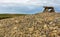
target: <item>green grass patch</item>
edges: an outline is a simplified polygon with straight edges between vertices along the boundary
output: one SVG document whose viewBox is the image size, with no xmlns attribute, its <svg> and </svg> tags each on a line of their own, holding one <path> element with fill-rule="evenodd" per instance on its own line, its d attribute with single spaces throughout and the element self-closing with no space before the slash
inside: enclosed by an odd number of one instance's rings
<svg viewBox="0 0 60 37">
<path fill-rule="evenodd" d="M 0 19 L 12 18 L 13 17 L 20 16 L 24 16 L 28 14 L 0 14 Z"/>
</svg>

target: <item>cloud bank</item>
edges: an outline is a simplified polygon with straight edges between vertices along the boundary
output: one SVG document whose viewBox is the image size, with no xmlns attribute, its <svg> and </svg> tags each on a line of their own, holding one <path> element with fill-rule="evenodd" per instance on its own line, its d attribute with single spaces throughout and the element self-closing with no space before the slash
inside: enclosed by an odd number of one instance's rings
<svg viewBox="0 0 60 37">
<path fill-rule="evenodd" d="M 0 4 L 3 3 L 8 3 L 12 4 L 10 3 L 14 4 L 18 4 L 29 5 L 52 5 L 50 6 L 55 5 L 53 6 L 58 5 L 60 5 L 60 0 L 0 0 Z"/>
<path fill-rule="evenodd" d="M 60 0 L 0 0 L 0 13 L 15 13 L 13 12 L 18 13 L 26 13 L 30 14 L 31 13 L 35 13 L 41 11 L 43 6 L 52 6 L 56 7 L 56 10 L 60 11 L 60 9 L 58 9 L 60 6 Z M 58 7 L 58 8 L 57 9 L 57 7 Z"/>
</svg>

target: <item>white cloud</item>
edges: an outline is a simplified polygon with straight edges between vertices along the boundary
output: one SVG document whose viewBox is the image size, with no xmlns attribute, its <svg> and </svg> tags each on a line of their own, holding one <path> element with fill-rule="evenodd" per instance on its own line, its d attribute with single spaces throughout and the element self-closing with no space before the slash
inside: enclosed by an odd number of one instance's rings
<svg viewBox="0 0 60 37">
<path fill-rule="evenodd" d="M 40 5 L 40 6 L 43 6 L 43 5 L 60 5 L 60 1 L 59 0 L 0 0 L 0 5 L 1 3 L 9 3 L 10 4 L 11 5 L 11 4 L 20 4 L 20 5 Z M 10 4 L 10 3 L 12 3 Z"/>
<path fill-rule="evenodd" d="M 15 3 L 19 4 L 28 5 L 36 5 L 40 3 L 40 1 L 36 0 L 0 0 L 0 3 L 10 3 L 17 4 Z"/>
<path fill-rule="evenodd" d="M 8 6 L 12 7 L 10 6 L 21 6 L 19 7 L 23 6 L 26 6 L 30 9 L 34 9 L 35 7 L 44 6 L 60 6 L 60 1 L 58 0 L 0 0 L 0 6 L 7 7 Z"/>
<path fill-rule="evenodd" d="M 0 6 L 5 7 L 11 6 L 9 7 L 14 6 L 18 6 L 22 7 L 23 6 L 27 6 L 27 8 L 29 8 L 31 10 L 37 8 L 35 7 L 44 6 L 60 6 L 60 1 L 56 0 L 0 0 Z"/>
</svg>

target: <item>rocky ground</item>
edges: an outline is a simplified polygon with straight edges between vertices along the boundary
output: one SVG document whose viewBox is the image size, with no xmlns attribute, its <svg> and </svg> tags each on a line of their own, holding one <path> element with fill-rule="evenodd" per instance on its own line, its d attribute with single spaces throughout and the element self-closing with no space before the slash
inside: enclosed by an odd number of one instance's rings
<svg viewBox="0 0 60 37">
<path fill-rule="evenodd" d="M 40 13 L 32 15 L 21 16 L 12 18 L 4 19 L 0 20 L 0 37 L 60 37 L 60 14 L 58 13 Z"/>
</svg>

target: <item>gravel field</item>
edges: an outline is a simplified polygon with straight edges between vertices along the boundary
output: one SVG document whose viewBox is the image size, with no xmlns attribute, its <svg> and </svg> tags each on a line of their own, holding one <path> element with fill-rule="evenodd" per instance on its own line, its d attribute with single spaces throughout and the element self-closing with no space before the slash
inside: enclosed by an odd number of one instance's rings
<svg viewBox="0 0 60 37">
<path fill-rule="evenodd" d="M 4 19 L 0 20 L 0 37 L 60 37 L 60 13 L 40 13 L 32 15 L 20 16 L 12 18 Z"/>
</svg>

